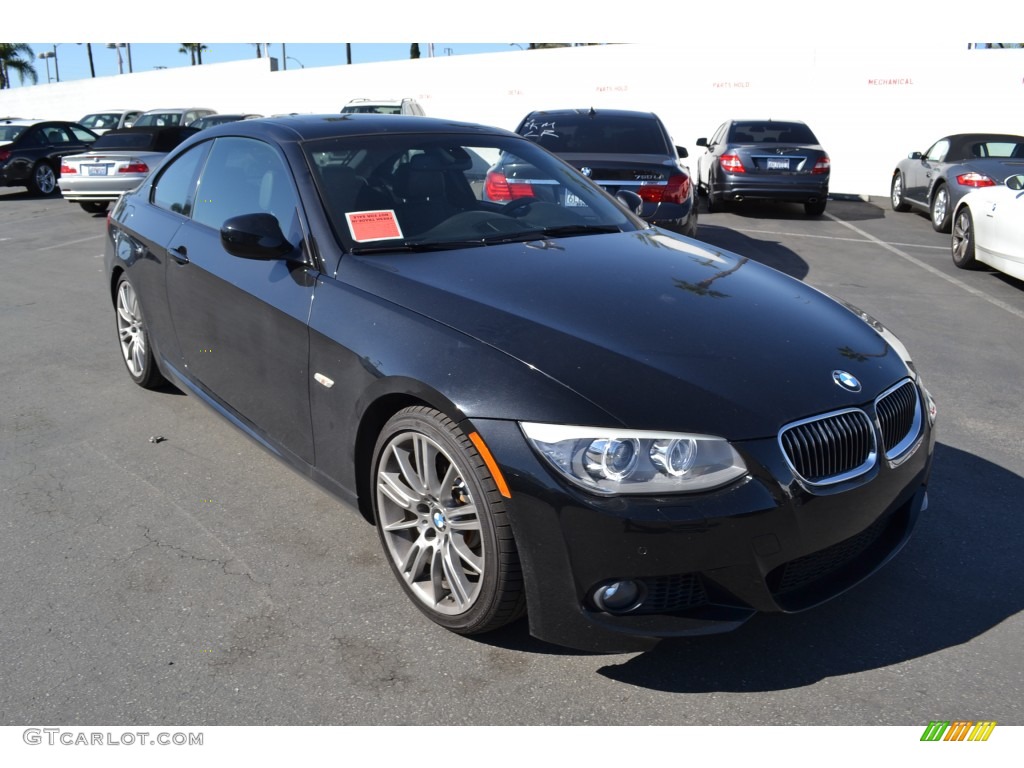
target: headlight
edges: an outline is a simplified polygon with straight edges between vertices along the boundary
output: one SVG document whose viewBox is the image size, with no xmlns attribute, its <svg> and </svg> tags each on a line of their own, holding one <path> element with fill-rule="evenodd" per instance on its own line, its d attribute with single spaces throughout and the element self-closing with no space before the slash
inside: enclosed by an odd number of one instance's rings
<svg viewBox="0 0 1024 768">
<path fill-rule="evenodd" d="M 532 447 L 560 474 L 575 484 L 591 492 L 603 495 L 628 494 L 668 494 L 707 490 L 724 485 L 744 475 L 747 470 L 742 458 L 726 440 L 712 436 L 531 423 L 521 423 L 521 427 Z"/>
</svg>

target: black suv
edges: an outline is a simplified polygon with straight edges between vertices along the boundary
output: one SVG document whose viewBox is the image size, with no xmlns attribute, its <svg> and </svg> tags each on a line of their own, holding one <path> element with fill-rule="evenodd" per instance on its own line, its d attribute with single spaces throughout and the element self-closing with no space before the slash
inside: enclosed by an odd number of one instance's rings
<svg viewBox="0 0 1024 768">
<path fill-rule="evenodd" d="M 644 220 L 691 237 L 696 234 L 698 211 L 689 172 L 679 161 L 689 155 L 685 148 L 675 146 L 658 115 L 647 112 L 590 108 L 530 112 L 515 131 L 556 154 L 613 195 L 625 190 L 638 194 L 644 203 L 638 212 Z M 491 173 L 513 172 L 513 178 L 505 178 L 511 194 L 517 192 L 513 168 L 497 168 Z M 499 184 L 489 184 L 487 193 L 503 187 Z"/>
<path fill-rule="evenodd" d="M 0 186 L 26 186 L 31 193 L 46 195 L 52 194 L 56 188 L 62 156 L 86 152 L 99 135 L 74 122 L 6 119 L 0 122 Z"/>
</svg>

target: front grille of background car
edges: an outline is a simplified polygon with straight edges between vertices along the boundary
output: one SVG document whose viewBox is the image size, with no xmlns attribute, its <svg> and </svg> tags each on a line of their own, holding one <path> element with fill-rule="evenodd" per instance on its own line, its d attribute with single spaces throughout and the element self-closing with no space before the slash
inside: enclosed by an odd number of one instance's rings
<svg viewBox="0 0 1024 768">
<path fill-rule="evenodd" d="M 708 602 L 707 594 L 699 575 L 693 573 L 641 579 L 646 588 L 646 595 L 641 606 L 631 613 L 638 614 L 660 614 L 680 612 L 700 606 Z"/>
<path fill-rule="evenodd" d="M 908 380 L 895 389 L 879 398 L 875 407 L 882 434 L 883 445 L 887 456 L 891 457 L 900 453 L 916 438 L 920 430 L 920 413 L 917 390 L 914 384 Z"/>
<path fill-rule="evenodd" d="M 874 433 L 866 414 L 859 410 L 848 410 L 805 421 L 783 428 L 779 436 L 779 442 L 791 467 L 799 477 L 813 484 L 836 482 L 865 472 L 873 465 L 875 456 Z"/>
<path fill-rule="evenodd" d="M 884 515 L 863 531 L 845 540 L 817 552 L 787 562 L 773 570 L 766 579 L 769 588 L 774 595 L 782 595 L 827 577 L 862 554 L 881 537 L 891 518 Z"/>
</svg>

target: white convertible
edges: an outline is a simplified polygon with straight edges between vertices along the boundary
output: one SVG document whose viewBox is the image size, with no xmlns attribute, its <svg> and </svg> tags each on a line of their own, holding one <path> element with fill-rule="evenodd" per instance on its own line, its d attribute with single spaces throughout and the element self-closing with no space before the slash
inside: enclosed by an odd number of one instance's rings
<svg viewBox="0 0 1024 768">
<path fill-rule="evenodd" d="M 1002 185 L 980 188 L 967 194 L 959 201 L 954 215 L 951 246 L 954 265 L 964 269 L 972 269 L 983 263 L 1013 277 L 1024 280 L 1024 174 L 1010 175 Z"/>
</svg>

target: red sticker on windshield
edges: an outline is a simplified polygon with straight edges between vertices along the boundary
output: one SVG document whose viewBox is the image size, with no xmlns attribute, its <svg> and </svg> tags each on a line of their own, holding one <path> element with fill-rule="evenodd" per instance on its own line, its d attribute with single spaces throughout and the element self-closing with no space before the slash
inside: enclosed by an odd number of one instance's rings
<svg viewBox="0 0 1024 768">
<path fill-rule="evenodd" d="M 394 210 L 377 210 L 375 211 L 359 211 L 345 214 L 353 241 L 364 242 L 399 238 L 403 238 Z"/>
</svg>

